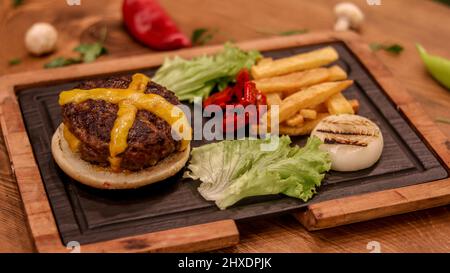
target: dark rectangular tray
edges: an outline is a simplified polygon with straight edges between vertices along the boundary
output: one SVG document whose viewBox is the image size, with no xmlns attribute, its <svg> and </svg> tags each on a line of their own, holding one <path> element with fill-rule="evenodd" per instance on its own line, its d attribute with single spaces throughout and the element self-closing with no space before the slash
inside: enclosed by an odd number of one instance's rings
<svg viewBox="0 0 450 273">
<path fill-rule="evenodd" d="M 378 124 L 383 133 L 385 144 L 381 160 L 374 166 L 365 170 L 349 173 L 330 172 L 327 176 L 315 197 L 306 203 L 296 199 L 282 196 L 265 196 L 248 198 L 222 212 L 211 202 L 206 201 L 196 192 L 199 182 L 181 178 L 182 172 L 167 180 L 135 190 L 117 191 L 104 191 L 90 188 L 74 181 L 64 174 L 53 161 L 50 149 L 51 137 L 61 121 L 60 109 L 57 100 L 60 91 L 73 88 L 79 81 L 21 90 L 18 94 L 19 101 L 28 134 L 63 242 L 77 241 L 83 244 L 96 242 L 128 236 L 225 219 L 241 220 L 289 212 L 317 202 L 365 193 L 407 186 L 445 178 L 449 175 L 446 170 L 409 125 L 366 70 L 343 42 L 333 42 L 287 49 L 262 52 L 266 56 L 277 58 L 288 56 L 328 45 L 332 46 L 341 54 L 338 63 L 356 83 L 343 93 L 349 98 L 357 98 L 360 102 L 360 115 L 367 117 Z M 293 138 L 294 143 L 303 145 L 306 137 Z M 202 145 L 205 141 L 193 141 L 193 147 Z M 142 72 L 151 76 L 157 68 Z"/>
</svg>

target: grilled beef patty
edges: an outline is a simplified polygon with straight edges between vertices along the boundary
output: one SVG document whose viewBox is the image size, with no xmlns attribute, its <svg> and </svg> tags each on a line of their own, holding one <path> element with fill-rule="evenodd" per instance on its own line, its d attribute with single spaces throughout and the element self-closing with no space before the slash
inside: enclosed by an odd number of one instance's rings
<svg viewBox="0 0 450 273">
<path fill-rule="evenodd" d="M 103 166 L 109 166 L 109 150 L 110 134 L 117 116 L 118 106 L 101 100 L 88 100 L 79 104 L 71 103 L 62 106 L 62 111 L 63 121 L 73 135 L 75 135 L 81 142 L 79 149 L 82 159 L 91 163 Z M 122 157 L 120 168 L 135 171 L 154 165 L 163 159 L 179 149 L 180 141 L 176 141 L 172 138 L 170 125 L 159 117 L 145 110 L 139 110 L 133 125 L 129 132 L 127 142 L 129 147 L 118 157 Z M 74 88 L 82 89 L 103 88 L 113 88 L 126 89 L 129 85 L 131 81 L 131 77 L 113 77 L 106 79 L 85 81 Z M 153 93 L 161 96 L 174 105 L 180 104 L 174 93 L 159 85 L 153 82 L 149 82 L 145 94 Z"/>
</svg>

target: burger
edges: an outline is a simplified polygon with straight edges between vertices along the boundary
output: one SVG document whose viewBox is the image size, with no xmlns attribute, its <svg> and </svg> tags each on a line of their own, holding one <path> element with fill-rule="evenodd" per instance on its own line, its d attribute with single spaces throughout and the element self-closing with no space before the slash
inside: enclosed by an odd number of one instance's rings
<svg viewBox="0 0 450 273">
<path fill-rule="evenodd" d="M 143 74 L 136 74 L 131 77 L 114 77 L 103 79 L 84 81 L 71 90 L 61 92 L 59 98 L 63 121 L 56 130 L 52 139 L 52 153 L 55 161 L 64 172 L 75 180 L 92 187 L 103 189 L 123 189 L 136 188 L 166 179 L 178 173 L 184 166 L 189 157 L 191 128 L 183 112 L 178 106 L 180 103 L 174 93 L 152 81 Z"/>
</svg>

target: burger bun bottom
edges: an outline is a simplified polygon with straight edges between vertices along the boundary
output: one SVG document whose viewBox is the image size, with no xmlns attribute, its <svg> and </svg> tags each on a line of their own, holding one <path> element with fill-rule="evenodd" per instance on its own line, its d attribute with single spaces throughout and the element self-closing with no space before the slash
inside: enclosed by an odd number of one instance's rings
<svg viewBox="0 0 450 273">
<path fill-rule="evenodd" d="M 80 154 L 72 152 L 66 140 L 63 135 L 64 124 L 61 124 L 52 137 L 52 153 L 55 160 L 58 165 L 68 176 L 81 183 L 95 188 L 104 189 L 133 189 L 164 180 L 175 175 L 184 167 L 189 157 L 190 149 L 190 144 L 185 150 L 172 154 L 165 158 L 155 165 L 139 171 L 114 172 L 108 167 L 103 167 L 95 165 L 81 159 Z"/>
</svg>

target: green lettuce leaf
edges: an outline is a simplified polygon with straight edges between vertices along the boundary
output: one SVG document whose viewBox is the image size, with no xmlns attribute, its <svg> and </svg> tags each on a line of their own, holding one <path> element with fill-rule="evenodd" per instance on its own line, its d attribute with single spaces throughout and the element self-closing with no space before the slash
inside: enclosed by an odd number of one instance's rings
<svg viewBox="0 0 450 273">
<path fill-rule="evenodd" d="M 290 146 L 292 140 L 287 136 L 272 136 L 272 139 L 250 139 L 226 141 L 206 145 L 192 149 L 191 158 L 185 176 L 202 181 L 198 189 L 201 195 L 207 200 L 215 201 L 219 209 L 224 209 L 247 197 L 281 193 L 305 201 L 309 200 L 316 192 L 316 187 L 320 186 L 325 174 L 331 168 L 331 163 L 327 153 L 318 149 L 322 142 L 317 137 L 309 138 L 305 147 Z M 271 141 L 279 141 L 276 149 L 272 151 L 265 151 L 261 149 L 261 144 L 267 144 Z"/>
<path fill-rule="evenodd" d="M 171 59 L 166 59 L 161 67 L 157 71 L 152 79 L 154 81 L 173 91 L 177 95 L 180 100 L 188 100 L 192 102 L 194 98 L 199 96 L 205 98 L 208 96 L 213 88 L 218 85 L 222 87 L 234 80 L 235 75 L 243 68 L 250 69 L 257 59 L 262 57 L 258 51 L 251 51 L 245 52 L 229 43 L 227 43 L 222 51 L 213 56 L 200 56 L 189 61 L 177 56 Z"/>
</svg>

